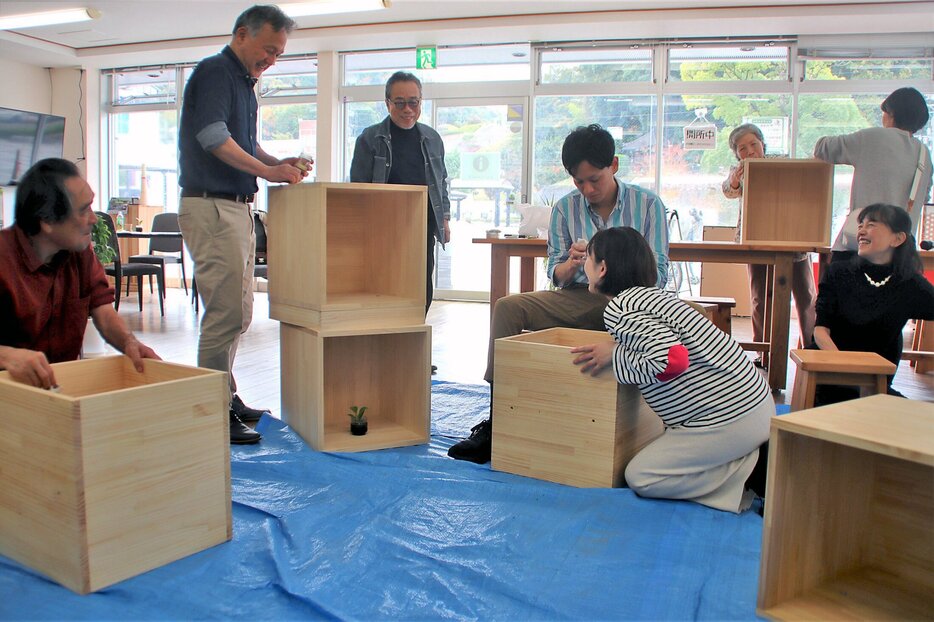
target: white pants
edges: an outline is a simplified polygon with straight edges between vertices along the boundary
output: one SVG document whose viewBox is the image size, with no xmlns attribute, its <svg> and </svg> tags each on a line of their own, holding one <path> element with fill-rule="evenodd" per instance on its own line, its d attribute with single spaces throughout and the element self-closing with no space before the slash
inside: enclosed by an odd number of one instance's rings
<svg viewBox="0 0 934 622">
<path fill-rule="evenodd" d="M 771 416 L 775 415 L 774 399 L 770 396 L 751 412 L 739 419 L 717 427 L 693 428 L 679 427 L 666 429 L 662 435 L 644 448 L 628 464 L 625 473 L 626 482 L 632 490 L 641 496 L 654 498 L 690 500 L 720 510 L 738 512 L 748 507 L 751 498 L 744 499 L 744 484 L 755 466 L 758 456 L 758 447 L 768 439 Z"/>
</svg>

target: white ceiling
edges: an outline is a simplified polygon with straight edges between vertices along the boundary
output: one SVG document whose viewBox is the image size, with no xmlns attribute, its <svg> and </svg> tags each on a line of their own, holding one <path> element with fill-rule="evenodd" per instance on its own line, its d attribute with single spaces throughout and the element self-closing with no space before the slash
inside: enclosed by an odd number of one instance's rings
<svg viewBox="0 0 934 622">
<path fill-rule="evenodd" d="M 254 3 L 237 0 L 0 0 L 0 15 L 79 7 L 92 7 L 102 12 L 101 17 L 94 21 L 0 33 L 0 54 L 19 61 L 47 66 L 62 66 L 93 63 L 87 59 L 119 49 L 129 51 L 147 49 L 169 50 L 205 46 L 217 48 L 217 42 L 206 38 L 227 37 L 238 14 Z M 777 9 L 799 6 L 806 10 L 833 5 L 892 5 L 931 4 L 927 2 L 881 2 L 876 0 L 408 0 L 393 0 L 389 10 L 297 18 L 300 30 L 291 37 L 313 41 L 316 33 L 340 31 L 343 26 L 375 25 L 375 32 L 424 27 L 424 22 L 442 20 L 445 28 L 465 27 L 465 18 L 500 16 L 521 16 L 530 23 L 564 13 L 612 12 L 618 21 L 620 11 L 661 11 L 675 9 Z M 567 39 L 588 39 L 589 33 L 567 29 Z M 599 21 L 599 13 L 588 18 Z M 906 31 L 917 30 L 906 23 Z M 371 48 L 380 48 L 375 40 Z"/>
</svg>

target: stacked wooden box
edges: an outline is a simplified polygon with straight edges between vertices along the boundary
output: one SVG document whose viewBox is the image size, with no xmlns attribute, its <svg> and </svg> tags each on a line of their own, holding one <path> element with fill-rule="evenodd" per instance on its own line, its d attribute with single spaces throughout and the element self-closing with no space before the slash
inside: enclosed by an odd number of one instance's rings
<svg viewBox="0 0 934 622">
<path fill-rule="evenodd" d="M 370 184 L 318 183 L 271 188 L 269 192 L 268 247 L 270 317 L 280 321 L 282 411 L 284 420 L 318 451 L 360 451 L 424 443 L 428 441 L 430 420 L 430 327 L 425 324 L 427 228 L 427 191 L 421 186 Z M 347 414 L 351 406 L 367 406 L 368 434 L 352 437 Z"/>
<path fill-rule="evenodd" d="M 148 360 L 140 374 L 126 357 L 117 356 L 52 365 L 61 391 L 54 393 L 15 382 L 7 372 L 0 372 L 0 395 L 5 433 L 0 436 L 0 553 L 30 566 L 80 594 L 91 592 L 231 539 L 231 515 L 227 380 L 225 373 Z"/>
</svg>

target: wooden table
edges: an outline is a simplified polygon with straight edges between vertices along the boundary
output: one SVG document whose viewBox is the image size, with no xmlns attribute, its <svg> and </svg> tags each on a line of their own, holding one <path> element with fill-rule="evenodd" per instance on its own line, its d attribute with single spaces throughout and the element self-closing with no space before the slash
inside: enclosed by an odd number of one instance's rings
<svg viewBox="0 0 934 622">
<path fill-rule="evenodd" d="M 737 264 L 759 264 L 769 266 L 772 273 L 772 304 L 768 311 L 771 322 L 768 351 L 770 358 L 768 374 L 769 384 L 773 391 L 785 389 L 787 372 L 792 266 L 797 254 L 804 252 L 830 253 L 830 247 L 809 244 L 786 242 L 740 244 L 729 242 L 672 242 L 669 246 L 669 260 Z M 547 256 L 547 241 L 543 239 L 503 238 L 474 238 L 472 242 L 491 244 L 491 269 L 490 302 L 491 313 L 496 300 L 508 294 L 510 257 L 521 257 L 520 291 L 531 291 L 534 286 L 534 258 Z"/>
</svg>

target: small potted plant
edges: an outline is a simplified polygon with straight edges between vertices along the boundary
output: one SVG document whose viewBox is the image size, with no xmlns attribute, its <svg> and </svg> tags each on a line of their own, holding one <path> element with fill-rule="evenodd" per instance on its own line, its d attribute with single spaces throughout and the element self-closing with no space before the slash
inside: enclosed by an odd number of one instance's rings
<svg viewBox="0 0 934 622">
<path fill-rule="evenodd" d="M 366 434 L 368 429 L 367 419 L 364 417 L 368 406 L 352 406 L 348 415 L 351 419 L 350 431 L 352 435 L 360 436 Z"/>
<path fill-rule="evenodd" d="M 93 249 L 100 262 L 105 266 L 113 262 L 116 256 L 116 249 L 112 248 L 109 243 L 110 239 L 110 232 L 106 222 L 99 217 L 92 230 L 92 241 Z"/>
</svg>

